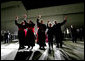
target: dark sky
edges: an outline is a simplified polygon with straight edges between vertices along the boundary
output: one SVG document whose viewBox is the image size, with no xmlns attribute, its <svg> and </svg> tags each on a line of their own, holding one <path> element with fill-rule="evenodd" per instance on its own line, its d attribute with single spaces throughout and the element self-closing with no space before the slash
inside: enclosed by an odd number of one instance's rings
<svg viewBox="0 0 85 61">
<path fill-rule="evenodd" d="M 24 5 L 26 10 L 28 10 L 32 9 L 45 7 L 56 6 L 69 4 L 75 3 L 84 2 L 84 0 L 22 0 L 23 5 Z M 5 2 L 9 2 L 9 0 L 1 0 L 1 3 Z M 11 1 L 12 0 L 10 0 L 10 1 Z"/>
</svg>

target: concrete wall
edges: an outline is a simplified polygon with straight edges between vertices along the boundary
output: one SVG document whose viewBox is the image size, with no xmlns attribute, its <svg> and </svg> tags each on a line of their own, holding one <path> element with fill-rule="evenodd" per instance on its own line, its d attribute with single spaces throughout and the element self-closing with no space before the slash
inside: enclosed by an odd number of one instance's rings
<svg viewBox="0 0 85 61">
<path fill-rule="evenodd" d="M 12 1 L 10 2 L 2 3 L 1 6 L 1 30 L 6 30 L 7 31 L 8 30 L 12 33 L 16 33 L 18 29 L 14 22 L 16 16 L 19 16 L 21 18 L 22 17 L 25 12 L 26 14 L 26 11 L 21 1 Z"/>
<path fill-rule="evenodd" d="M 85 26 L 84 25 L 84 3 L 78 3 L 74 4 L 71 4 L 58 6 L 48 7 L 35 9 L 33 10 L 29 10 L 27 11 L 28 15 L 28 19 L 32 19 L 35 23 L 36 21 L 36 19 L 37 15 L 41 14 L 42 16 L 43 21 L 44 19 L 45 25 L 47 20 L 51 20 L 53 22 L 55 20 L 58 22 L 62 22 L 64 18 L 64 16 L 68 16 L 68 21 L 65 25 L 65 27 L 69 27 L 71 24 L 77 27 Z"/>
</svg>

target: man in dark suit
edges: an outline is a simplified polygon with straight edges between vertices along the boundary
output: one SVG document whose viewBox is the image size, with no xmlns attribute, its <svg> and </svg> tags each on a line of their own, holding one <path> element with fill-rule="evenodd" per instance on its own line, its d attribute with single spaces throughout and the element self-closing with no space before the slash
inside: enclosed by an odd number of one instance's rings
<svg viewBox="0 0 85 61">
<path fill-rule="evenodd" d="M 47 25 L 48 31 L 47 32 L 48 36 L 48 40 L 49 48 L 49 50 L 51 46 L 53 50 L 53 30 L 52 23 L 48 21 Z"/>
<path fill-rule="evenodd" d="M 61 48 L 62 46 L 63 34 L 62 33 L 61 26 L 65 24 L 67 20 L 67 16 L 65 16 L 64 21 L 61 23 L 57 23 L 55 20 L 55 23 L 53 27 L 54 34 L 56 41 L 58 49 L 59 47 L 59 43 Z"/>
<path fill-rule="evenodd" d="M 71 26 L 71 35 L 73 43 L 76 43 L 77 39 L 77 33 L 76 29 L 72 24 Z"/>
<path fill-rule="evenodd" d="M 9 42 L 8 37 L 9 33 L 6 31 L 4 35 L 5 43 L 8 43 Z"/>
</svg>

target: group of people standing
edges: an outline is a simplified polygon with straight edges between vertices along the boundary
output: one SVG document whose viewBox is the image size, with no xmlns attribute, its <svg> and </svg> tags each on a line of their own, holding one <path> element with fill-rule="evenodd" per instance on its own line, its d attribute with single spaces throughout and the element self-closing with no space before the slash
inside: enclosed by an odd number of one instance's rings
<svg viewBox="0 0 85 61">
<path fill-rule="evenodd" d="M 37 34 L 38 34 L 37 37 L 37 43 L 39 44 L 40 48 L 41 49 L 45 49 L 46 43 L 45 45 L 46 35 L 45 36 L 46 29 L 48 29 L 47 33 L 48 37 L 48 43 L 50 48 L 51 45 L 53 49 L 53 41 L 54 35 L 56 40 L 57 46 L 55 47 L 59 47 L 57 48 L 62 47 L 63 33 L 62 35 L 61 26 L 64 25 L 67 21 L 67 16 L 65 16 L 64 21 L 61 23 L 57 23 L 57 21 L 55 21 L 55 23 L 52 27 L 52 23 L 49 21 L 48 20 L 47 25 L 44 24 L 42 18 L 41 20 L 41 15 L 39 15 L 36 22 L 37 22 L 38 31 Z M 30 20 L 29 19 L 27 23 L 26 21 L 27 15 L 24 15 L 24 19 L 25 18 L 23 22 L 22 21 L 20 25 L 18 22 L 16 21 L 18 21 L 18 17 L 16 17 L 15 23 L 18 27 L 18 31 L 19 45 L 19 49 L 24 48 L 26 47 L 23 47 L 27 45 L 29 49 L 31 45 L 32 49 L 34 45 L 35 47 L 35 41 L 34 28 L 35 24 Z M 27 33 L 25 33 L 25 32 L 27 28 Z"/>
<path fill-rule="evenodd" d="M 78 40 L 82 41 L 84 38 L 84 27 L 83 26 L 80 28 L 74 25 L 70 25 L 70 27 L 66 28 L 65 29 L 63 33 L 64 35 L 65 40 L 70 40 L 74 43 L 77 43 Z"/>
<path fill-rule="evenodd" d="M 1 31 L 1 41 L 5 42 L 3 43 L 8 43 L 12 41 L 12 36 L 10 32 L 8 31 Z"/>
<path fill-rule="evenodd" d="M 76 43 L 78 38 L 80 39 L 81 42 L 84 37 L 84 29 L 83 28 L 77 29 L 76 30 L 75 26 L 71 25 L 71 30 L 70 28 L 71 32 L 71 35 L 73 43 Z"/>
<path fill-rule="evenodd" d="M 26 47 L 24 46 L 28 46 L 29 49 L 31 45 L 32 49 L 34 45 L 35 47 L 35 37 L 33 32 L 35 31 L 33 30 L 35 25 L 30 19 L 27 23 L 26 20 L 27 16 L 25 14 L 24 18 L 25 18 L 23 22 L 22 21 L 20 25 L 18 22 L 16 21 L 18 21 L 18 17 L 16 17 L 15 23 L 18 27 L 18 31 L 19 45 L 19 49 L 22 49 Z M 26 34 L 26 30 L 27 28 L 27 32 Z"/>
</svg>

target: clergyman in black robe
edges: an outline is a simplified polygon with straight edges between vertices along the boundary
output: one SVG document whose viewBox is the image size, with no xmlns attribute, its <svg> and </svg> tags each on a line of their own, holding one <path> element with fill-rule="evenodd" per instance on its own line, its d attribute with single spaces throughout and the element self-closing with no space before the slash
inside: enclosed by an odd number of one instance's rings
<svg viewBox="0 0 85 61">
<path fill-rule="evenodd" d="M 35 41 L 34 28 L 35 24 L 30 20 L 28 24 L 24 19 L 25 25 L 27 29 L 26 42 L 27 43 L 26 46 L 27 44 L 29 49 L 31 45 L 32 49 L 34 45 L 35 47 Z"/>
<path fill-rule="evenodd" d="M 20 25 L 17 21 L 18 21 L 18 17 L 16 17 L 15 23 L 18 27 L 18 32 L 19 44 L 19 49 L 22 49 L 26 47 L 24 47 L 25 39 L 25 31 L 24 33 L 25 26 L 23 21 Z"/>
<path fill-rule="evenodd" d="M 42 22 L 39 22 L 40 18 L 38 18 L 37 21 L 37 27 L 39 28 L 37 34 L 38 32 L 38 39 L 37 43 L 39 44 L 41 50 L 42 49 L 46 49 L 43 47 L 47 45 L 45 43 L 46 37 L 45 33 L 46 29 L 46 25 L 44 23 L 43 25 L 43 20 L 40 21 Z M 41 47 L 42 47 L 42 48 L 41 49 Z"/>
</svg>

